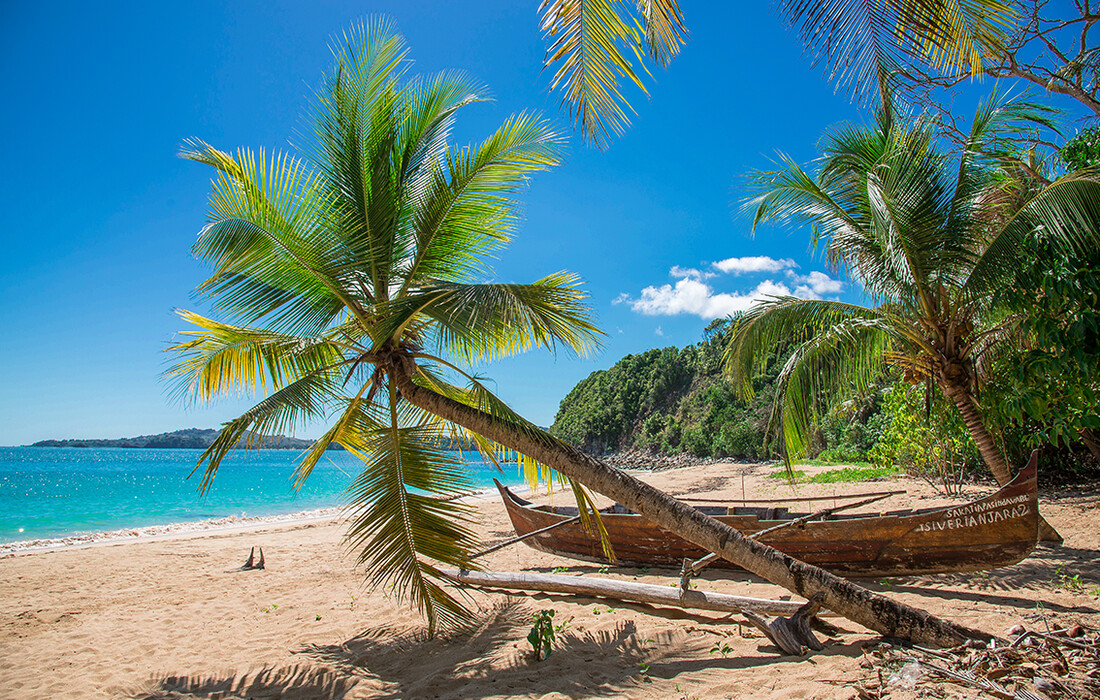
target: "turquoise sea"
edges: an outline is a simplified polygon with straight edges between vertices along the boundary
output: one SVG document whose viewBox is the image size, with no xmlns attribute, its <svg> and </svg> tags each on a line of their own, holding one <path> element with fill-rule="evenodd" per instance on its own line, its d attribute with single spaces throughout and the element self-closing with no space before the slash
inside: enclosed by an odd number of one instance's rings
<svg viewBox="0 0 1100 700">
<path fill-rule="evenodd" d="M 293 490 L 292 475 L 300 453 L 295 450 L 265 450 L 237 451 L 224 460 L 210 489 L 201 497 L 198 492 L 201 472 L 188 479 L 202 450 L 166 449 L 16 447 L 0 449 L 0 543 L 221 518 L 229 516 L 269 516 L 343 505 L 345 492 L 362 463 L 345 451 L 328 451 L 300 491 Z M 490 487 L 494 476 L 508 484 L 523 483 L 515 465 L 505 465 L 502 473 L 481 460 L 476 452 L 464 453 L 475 487 Z"/>
</svg>

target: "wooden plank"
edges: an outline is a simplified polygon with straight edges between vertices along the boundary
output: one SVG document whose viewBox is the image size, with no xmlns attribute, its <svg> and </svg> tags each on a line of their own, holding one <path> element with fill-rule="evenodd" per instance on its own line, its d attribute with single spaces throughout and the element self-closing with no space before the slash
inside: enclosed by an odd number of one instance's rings
<svg viewBox="0 0 1100 700">
<path fill-rule="evenodd" d="M 792 615 L 802 606 L 802 602 L 780 601 L 694 590 L 683 591 L 678 588 L 610 579 L 517 572 L 462 571 L 451 569 L 440 569 L 441 575 L 457 583 L 485 588 L 570 594 L 600 599 L 667 605 L 675 607 L 737 613 L 747 610 L 774 615 Z M 820 615 L 833 615 L 827 611 L 823 611 Z"/>
</svg>

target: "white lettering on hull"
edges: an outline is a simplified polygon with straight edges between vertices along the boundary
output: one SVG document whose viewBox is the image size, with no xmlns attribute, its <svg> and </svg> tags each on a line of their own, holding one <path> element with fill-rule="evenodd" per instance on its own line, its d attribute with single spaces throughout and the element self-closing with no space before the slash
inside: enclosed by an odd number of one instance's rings
<svg viewBox="0 0 1100 700">
<path fill-rule="evenodd" d="M 1025 504 L 972 514 L 956 514 L 964 508 L 946 512 L 944 519 L 926 523 L 923 523 L 916 528 L 916 532 L 930 532 L 984 526 L 1007 520 L 1022 518 L 1031 512 L 1030 504 Z M 1003 501 L 1016 502 L 1017 499 L 1000 499 Z M 1028 496 L 1021 496 L 1020 499 L 1026 499 Z"/>
</svg>

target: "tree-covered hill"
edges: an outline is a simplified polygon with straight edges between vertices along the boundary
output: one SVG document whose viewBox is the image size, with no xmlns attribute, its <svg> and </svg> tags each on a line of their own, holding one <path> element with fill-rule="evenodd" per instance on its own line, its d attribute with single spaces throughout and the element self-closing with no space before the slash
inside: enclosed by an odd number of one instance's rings
<svg viewBox="0 0 1100 700">
<path fill-rule="evenodd" d="M 722 355 L 728 339 L 729 321 L 722 318 L 707 325 L 702 342 L 680 349 L 669 347 L 626 356 L 608 370 L 596 371 L 580 382 L 562 401 L 550 431 L 593 454 L 633 448 L 667 453 L 688 452 L 698 457 L 723 456 L 755 459 L 768 456 L 764 443 L 779 362 L 773 362 L 768 371 L 754 380 L 757 396 L 748 404 L 737 397 L 731 384 L 721 374 Z"/>
<path fill-rule="evenodd" d="M 209 447 L 220 432 L 214 429 L 191 428 L 153 435 L 146 435 L 128 438 L 110 439 L 83 439 L 45 440 L 34 443 L 34 447 L 72 447 L 95 448 L 111 447 L 134 448 L 205 449 Z M 253 442 L 267 449 L 288 449 L 305 450 L 312 445 L 313 441 L 283 436 L 268 436 Z M 248 440 L 246 436 L 241 438 L 241 446 Z"/>
</svg>

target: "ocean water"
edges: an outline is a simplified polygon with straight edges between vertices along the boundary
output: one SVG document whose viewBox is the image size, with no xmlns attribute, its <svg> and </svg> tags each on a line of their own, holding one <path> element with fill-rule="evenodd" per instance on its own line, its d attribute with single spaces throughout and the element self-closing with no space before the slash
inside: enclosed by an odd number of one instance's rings
<svg viewBox="0 0 1100 700">
<path fill-rule="evenodd" d="M 0 543 L 221 518 L 229 516 L 269 516 L 343 505 L 344 493 L 363 464 L 346 451 L 328 451 L 299 492 L 293 489 L 292 478 L 300 453 L 296 450 L 238 450 L 223 461 L 208 493 L 199 496 L 200 472 L 188 479 L 202 450 L 166 449 L 17 447 L 0 449 Z M 464 453 L 474 487 L 491 487 L 493 476 L 508 484 L 523 483 L 515 465 L 504 465 L 502 473 L 480 459 L 476 452 Z"/>
</svg>

